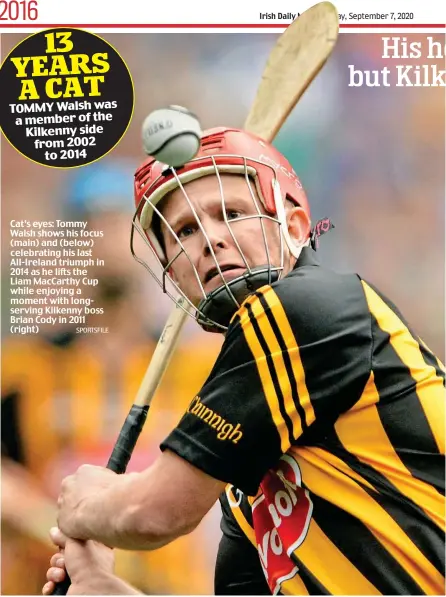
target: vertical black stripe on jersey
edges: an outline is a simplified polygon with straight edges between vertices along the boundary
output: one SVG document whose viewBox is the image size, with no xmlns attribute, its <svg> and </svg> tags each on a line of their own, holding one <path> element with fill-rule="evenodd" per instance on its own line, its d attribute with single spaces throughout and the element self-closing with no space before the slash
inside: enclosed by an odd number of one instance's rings
<svg viewBox="0 0 446 597">
<path fill-rule="evenodd" d="M 369 311 L 361 282 L 356 276 L 340 276 L 319 267 L 314 267 L 305 272 L 305 281 L 300 292 L 293 282 L 293 274 L 273 288 L 285 309 L 299 349 L 300 358 L 305 375 L 305 382 L 314 414 L 315 421 L 310 425 L 299 442 L 303 444 L 310 442 L 310 436 L 323 434 L 325 430 L 330 428 L 341 413 L 349 410 L 359 399 L 370 376 L 372 341 Z"/>
<path fill-rule="evenodd" d="M 222 511 L 221 528 L 223 534 L 219 545 L 215 568 L 214 587 L 216 595 L 270 595 L 271 593 L 261 566 L 258 551 L 245 534 L 234 516 L 225 490 L 220 496 L 220 502 Z M 252 527 L 251 509 L 245 496 L 239 506 L 248 524 Z M 234 500 L 241 499 L 233 486 L 230 490 Z"/>
<path fill-rule="evenodd" d="M 311 492 L 314 507 L 313 512 L 314 519 L 328 538 L 373 586 L 384 595 L 424 595 L 423 591 L 419 586 L 390 553 L 383 546 L 363 523 L 345 511 L 338 508 Z M 299 553 L 297 548 L 297 558 Z M 327 566 L 331 565 L 327 561 Z"/>
<path fill-rule="evenodd" d="M 300 418 L 302 431 L 305 431 L 308 427 L 305 416 L 305 412 L 300 402 L 297 387 L 297 383 L 289 354 L 289 348 L 286 344 L 282 334 L 266 300 L 262 293 L 257 292 L 256 295 L 259 297 L 260 301 L 277 340 L 281 350 L 284 363 L 290 384 L 293 401 Z"/>
<path fill-rule="evenodd" d="M 281 415 L 285 422 L 288 431 L 288 435 L 290 444 L 293 444 L 293 426 L 290 417 L 285 409 L 284 397 L 282 393 L 281 387 L 278 379 L 276 370 L 269 349 L 252 309 L 251 305 L 247 303 L 246 308 L 249 315 L 250 321 L 257 338 L 265 355 L 271 377 L 277 397 Z"/>
<path fill-rule="evenodd" d="M 440 454 L 429 424 L 416 392 L 416 382 L 412 377 L 408 366 L 403 362 L 390 343 L 390 335 L 379 327 L 374 316 L 372 314 L 372 324 L 374 328 L 375 346 L 380 348 L 378 368 L 374 368 L 374 376 L 375 385 L 380 396 L 377 408 L 380 419 L 389 440 L 400 459 L 413 476 L 431 485 L 443 495 L 445 490 L 445 468 L 444 457 Z M 392 395 L 388 396 L 388 389 L 391 388 Z M 382 361 L 384 367 L 379 366 Z M 413 444 L 416 437 L 416 446 Z"/>
<path fill-rule="evenodd" d="M 382 294 L 380 290 L 375 287 L 374 285 L 367 281 L 366 283 L 397 316 L 407 328 L 410 334 L 416 341 L 419 345 L 423 358 L 427 365 L 432 366 L 435 370 L 437 376 L 443 379 L 443 385 L 445 382 L 445 372 L 440 368 L 437 360 L 432 352 L 425 347 L 419 337 L 411 327 L 398 308 L 389 298 Z"/>
<path fill-rule="evenodd" d="M 227 535 L 223 535 L 220 541 L 217 554 L 215 566 L 214 585 L 214 595 L 272 595 L 261 567 L 259 556 L 256 550 L 245 536 L 235 539 Z"/>
<path fill-rule="evenodd" d="M 391 481 L 371 466 L 361 461 L 354 455 L 345 449 L 340 440 L 334 432 L 334 439 L 330 436 L 330 444 L 334 445 L 333 453 L 343 461 L 355 472 L 375 488 L 376 493 L 365 483 L 360 485 L 369 495 L 373 499 L 387 512 L 414 544 L 441 574 L 445 575 L 445 536 L 442 530 L 425 513 L 420 506 L 404 495 L 400 491 Z"/>
<path fill-rule="evenodd" d="M 326 588 L 317 578 L 306 566 L 302 564 L 294 552 L 292 555 L 291 553 L 291 558 L 294 562 L 298 568 L 298 573 L 308 591 L 310 595 L 332 595 Z M 329 563 L 327 563 L 327 568 L 329 568 Z"/>
<path fill-rule="evenodd" d="M 229 460 L 227 473 L 232 483 L 249 495 L 255 495 L 266 471 L 275 466 L 282 453 L 279 433 L 272 420 L 270 409 L 265 398 L 261 378 L 252 353 L 241 325 L 240 317 L 236 315 L 226 336 L 223 346 L 212 371 L 202 388 L 202 393 L 211 397 L 215 394 L 219 398 L 224 392 L 225 410 L 228 421 L 232 418 L 242 420 L 246 433 L 242 439 L 250 444 L 237 455 L 237 466 Z M 234 376 L 230 373 L 237 367 L 243 374 Z M 260 437 L 258 428 L 263 429 Z M 216 375 L 217 370 L 224 372 Z M 233 478 L 236 471 L 237 478 Z M 250 412 L 249 417 L 244 415 Z"/>
</svg>

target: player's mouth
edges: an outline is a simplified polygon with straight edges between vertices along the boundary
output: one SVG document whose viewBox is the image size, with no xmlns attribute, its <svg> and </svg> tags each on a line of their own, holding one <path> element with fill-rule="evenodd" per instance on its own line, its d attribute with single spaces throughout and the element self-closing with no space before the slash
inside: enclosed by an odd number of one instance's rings
<svg viewBox="0 0 446 597">
<path fill-rule="evenodd" d="M 227 281 L 236 277 L 241 276 L 246 269 L 246 267 L 235 264 L 226 264 L 220 266 L 221 276 L 219 270 L 215 267 L 211 268 L 206 274 L 204 280 L 205 285 L 214 280 L 220 283 L 222 277 Z"/>
</svg>

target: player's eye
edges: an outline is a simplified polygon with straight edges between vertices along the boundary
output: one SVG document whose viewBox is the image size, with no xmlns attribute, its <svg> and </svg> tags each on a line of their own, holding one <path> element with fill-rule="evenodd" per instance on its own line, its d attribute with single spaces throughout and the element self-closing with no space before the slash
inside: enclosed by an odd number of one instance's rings
<svg viewBox="0 0 446 597">
<path fill-rule="evenodd" d="M 231 209 L 229 209 L 226 211 L 226 215 L 228 220 L 233 220 L 238 218 L 242 215 L 240 211 Z"/>
<path fill-rule="evenodd" d="M 196 230 L 196 225 L 187 224 L 182 227 L 177 233 L 177 235 L 179 239 L 186 238 L 192 235 Z"/>
</svg>

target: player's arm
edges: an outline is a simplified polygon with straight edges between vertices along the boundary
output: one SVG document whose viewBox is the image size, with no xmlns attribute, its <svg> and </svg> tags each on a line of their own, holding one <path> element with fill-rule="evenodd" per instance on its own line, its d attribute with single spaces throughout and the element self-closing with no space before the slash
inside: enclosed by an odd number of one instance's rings
<svg viewBox="0 0 446 597">
<path fill-rule="evenodd" d="M 83 466 L 73 475 L 64 480 L 58 502 L 59 509 L 58 526 L 67 536 L 77 539 L 92 539 L 109 546 L 123 549 L 150 550 L 158 548 L 193 530 L 217 500 L 224 487 L 225 483 L 213 478 L 167 449 L 158 458 L 151 467 L 140 473 L 117 475 L 101 467 Z"/>
</svg>

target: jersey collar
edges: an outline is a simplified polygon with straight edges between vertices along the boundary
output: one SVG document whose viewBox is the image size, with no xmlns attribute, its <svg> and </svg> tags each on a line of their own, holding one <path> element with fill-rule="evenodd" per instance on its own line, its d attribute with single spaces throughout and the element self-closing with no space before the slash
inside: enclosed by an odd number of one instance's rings
<svg viewBox="0 0 446 597">
<path fill-rule="evenodd" d="M 300 255 L 296 262 L 295 267 L 294 265 L 293 270 L 295 270 L 301 267 L 306 266 L 320 266 L 320 261 L 314 249 L 310 247 L 304 247 L 302 250 Z"/>
</svg>

